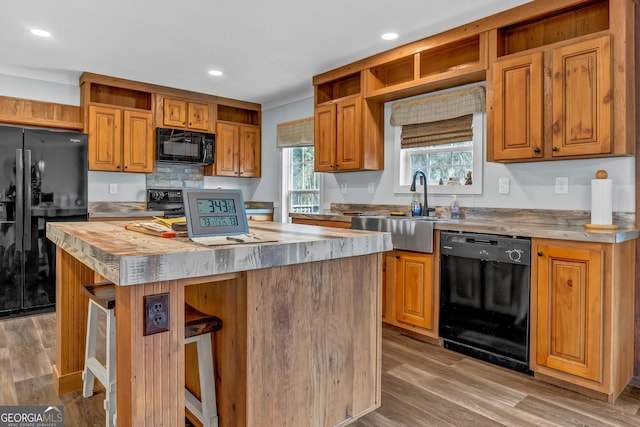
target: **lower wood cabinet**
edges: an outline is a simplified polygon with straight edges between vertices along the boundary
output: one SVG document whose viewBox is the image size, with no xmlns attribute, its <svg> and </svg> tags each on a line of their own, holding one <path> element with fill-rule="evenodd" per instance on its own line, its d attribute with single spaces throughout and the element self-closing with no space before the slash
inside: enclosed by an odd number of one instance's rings
<svg viewBox="0 0 640 427">
<path fill-rule="evenodd" d="M 439 288 L 436 284 L 436 268 L 434 260 L 434 254 L 429 254 L 400 250 L 394 250 L 386 253 L 385 260 L 385 279 L 383 283 L 383 321 L 390 324 L 436 339 L 438 335 L 438 313 L 437 306 L 439 295 Z"/>
<path fill-rule="evenodd" d="M 533 239 L 531 306 L 531 368 L 541 379 L 553 382 L 558 379 L 561 385 L 573 385 L 593 391 L 595 396 L 613 401 L 625 387 L 633 373 L 634 338 L 633 333 L 635 242 L 631 241 L 615 244 L 578 242 L 542 239 Z"/>
</svg>

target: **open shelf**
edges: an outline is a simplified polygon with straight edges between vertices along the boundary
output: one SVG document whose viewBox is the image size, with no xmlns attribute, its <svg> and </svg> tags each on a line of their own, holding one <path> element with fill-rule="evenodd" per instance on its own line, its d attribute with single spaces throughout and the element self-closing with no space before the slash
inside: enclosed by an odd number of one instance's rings
<svg viewBox="0 0 640 427">
<path fill-rule="evenodd" d="M 414 64 L 415 64 L 414 55 L 410 56 L 377 66 L 370 69 L 370 89 L 375 90 L 392 86 L 411 81 L 415 79 Z"/>
<path fill-rule="evenodd" d="M 218 105 L 217 110 L 217 120 L 233 122 L 251 125 L 260 125 L 260 111 L 252 110 L 242 108 L 223 105 Z"/>
<path fill-rule="evenodd" d="M 152 94 L 147 92 L 111 86 L 98 83 L 91 83 L 90 98 L 90 102 L 112 105 L 122 107 L 146 110 L 151 110 L 153 105 L 152 100 Z"/>
<path fill-rule="evenodd" d="M 432 76 L 454 70 L 467 68 L 471 66 L 480 64 L 481 60 L 480 36 L 475 36 L 470 38 L 460 40 L 433 48 L 434 49 L 425 50 L 420 53 L 420 78 Z"/>
<path fill-rule="evenodd" d="M 609 29 L 609 0 L 596 0 L 586 3 L 582 3 L 571 8 L 565 9 L 552 14 L 543 16 L 498 29 L 498 56 L 503 56 L 590 34 Z"/>
<path fill-rule="evenodd" d="M 356 95 L 361 92 L 361 83 L 360 72 L 358 72 L 329 82 L 318 85 L 316 93 L 316 104 L 320 104 L 342 98 L 347 96 Z"/>
</svg>

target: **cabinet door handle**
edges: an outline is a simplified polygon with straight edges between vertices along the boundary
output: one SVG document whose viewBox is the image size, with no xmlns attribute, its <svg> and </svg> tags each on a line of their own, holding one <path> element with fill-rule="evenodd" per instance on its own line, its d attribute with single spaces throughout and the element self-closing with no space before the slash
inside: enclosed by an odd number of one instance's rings
<svg viewBox="0 0 640 427">
<path fill-rule="evenodd" d="M 542 251 L 538 251 L 537 255 L 538 253 L 538 256 L 543 256 L 544 255 Z"/>
<path fill-rule="evenodd" d="M 541 151 L 539 147 L 535 147 L 533 151 L 535 152 L 533 153 L 539 154 Z"/>
<path fill-rule="evenodd" d="M 559 148 L 555 146 L 552 148 L 552 151 L 556 152 L 559 151 Z"/>
<path fill-rule="evenodd" d="M 117 164 L 116 169 L 120 169 L 121 167 L 122 166 L 118 165 Z"/>
</svg>

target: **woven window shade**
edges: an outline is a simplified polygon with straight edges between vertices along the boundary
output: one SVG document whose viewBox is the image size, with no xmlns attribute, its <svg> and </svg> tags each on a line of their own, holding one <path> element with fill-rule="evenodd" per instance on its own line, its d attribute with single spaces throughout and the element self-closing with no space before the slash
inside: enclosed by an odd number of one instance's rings
<svg viewBox="0 0 640 427">
<path fill-rule="evenodd" d="M 285 148 L 307 146 L 313 146 L 314 142 L 314 120 L 312 116 L 304 119 L 283 123 L 277 125 L 277 148 Z"/>
<path fill-rule="evenodd" d="M 450 92 L 409 101 L 396 103 L 392 107 L 391 124 L 395 126 L 402 125 L 402 148 L 425 146 L 431 146 L 456 142 L 468 141 L 473 138 L 472 119 L 474 113 L 486 111 L 484 87 L 473 87 L 473 88 Z"/>
<path fill-rule="evenodd" d="M 439 145 L 448 143 L 470 141 L 473 137 L 472 123 L 473 115 L 467 115 L 461 117 L 433 122 L 405 125 L 402 126 L 401 140 L 401 148 L 408 148 Z"/>
</svg>

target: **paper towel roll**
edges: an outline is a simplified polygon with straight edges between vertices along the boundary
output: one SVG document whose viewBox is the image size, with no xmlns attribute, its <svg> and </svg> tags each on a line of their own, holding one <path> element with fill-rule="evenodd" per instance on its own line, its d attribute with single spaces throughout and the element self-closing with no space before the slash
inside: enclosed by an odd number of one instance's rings
<svg viewBox="0 0 640 427">
<path fill-rule="evenodd" d="M 612 179 L 593 179 L 591 182 L 591 224 L 600 225 L 612 225 Z"/>
</svg>

